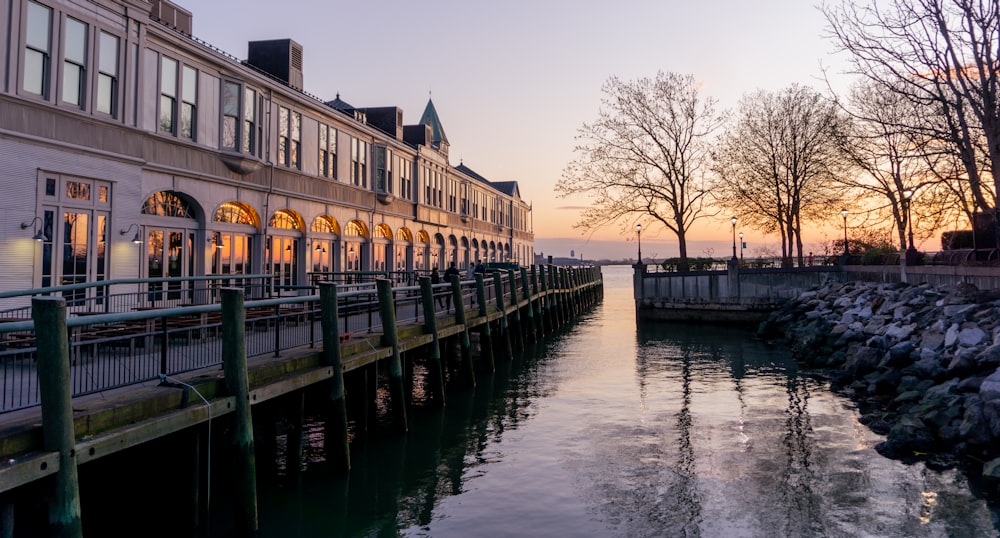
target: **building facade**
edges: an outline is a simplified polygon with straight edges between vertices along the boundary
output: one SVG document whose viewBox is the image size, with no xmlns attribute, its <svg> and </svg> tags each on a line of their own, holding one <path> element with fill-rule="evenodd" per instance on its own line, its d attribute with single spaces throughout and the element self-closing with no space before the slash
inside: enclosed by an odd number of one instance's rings
<svg viewBox="0 0 1000 538">
<path fill-rule="evenodd" d="M 0 291 L 123 278 L 273 273 L 277 285 L 307 284 L 310 273 L 357 271 L 425 271 L 454 262 L 461 268 L 478 260 L 532 263 L 533 239 L 529 204 L 521 199 L 516 182 L 491 182 L 464 165 L 449 165 L 447 137 L 430 99 L 419 123 L 404 126 L 403 111 L 395 107 L 357 108 L 339 98 L 327 102 L 303 91 L 302 47 L 290 39 L 249 43 L 247 60 L 239 60 L 191 36 L 192 13 L 164 0 L 0 0 L 0 27 L 11 30 L 0 41 L 0 209 L 0 247 L 4 253 Z"/>
</svg>

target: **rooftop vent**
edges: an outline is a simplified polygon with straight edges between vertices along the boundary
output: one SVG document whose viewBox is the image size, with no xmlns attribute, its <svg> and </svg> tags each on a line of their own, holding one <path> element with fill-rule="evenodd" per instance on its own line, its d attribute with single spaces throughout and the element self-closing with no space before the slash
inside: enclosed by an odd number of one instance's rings
<svg viewBox="0 0 1000 538">
<path fill-rule="evenodd" d="M 151 0 L 152 6 L 150 14 L 150 18 L 183 34 L 190 36 L 192 32 L 192 13 L 166 0 Z"/>
<path fill-rule="evenodd" d="M 280 40 L 255 41 L 249 43 L 247 63 L 271 75 L 284 82 L 294 89 L 303 90 L 303 47 L 289 38 Z"/>
</svg>

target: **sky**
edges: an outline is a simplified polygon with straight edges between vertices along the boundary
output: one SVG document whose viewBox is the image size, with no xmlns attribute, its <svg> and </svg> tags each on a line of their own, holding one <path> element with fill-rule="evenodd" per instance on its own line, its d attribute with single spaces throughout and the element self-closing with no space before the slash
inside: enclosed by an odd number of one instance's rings
<svg viewBox="0 0 1000 538">
<path fill-rule="evenodd" d="M 572 227 L 588 200 L 584 195 L 558 199 L 552 189 L 573 157 L 577 129 L 597 118 L 604 84 L 612 75 L 628 81 L 666 71 L 693 75 L 702 85 L 703 95 L 717 98 L 721 109 L 732 109 L 743 94 L 761 89 L 774 92 L 795 83 L 825 90 L 824 67 L 836 87 L 843 83 L 846 60 L 824 36 L 825 22 L 818 8 L 808 0 L 641 0 L 599 2 L 591 0 L 507 0 L 500 2 L 441 0 L 432 3 L 405 1 L 251 0 L 174 1 L 193 13 L 193 33 L 197 37 L 241 59 L 246 57 L 248 41 L 290 38 L 304 46 L 304 90 L 325 100 L 339 96 L 356 107 L 400 106 L 404 111 L 404 124 L 417 124 L 430 96 L 449 139 L 452 165 L 463 163 L 491 181 L 518 181 L 522 198 L 532 202 L 536 253 L 591 259 L 634 257 L 637 247 L 633 223 L 627 223 L 627 232 L 614 225 L 586 234 Z M 699 223 L 690 235 L 689 256 L 724 255 L 732 249 L 732 226 L 727 219 Z M 645 222 L 642 239 L 643 256 L 676 256 L 676 240 L 671 233 Z M 749 254 L 778 246 L 778 240 L 741 227 Z M 808 235 L 817 242 L 838 237 L 837 226 Z"/>
</svg>

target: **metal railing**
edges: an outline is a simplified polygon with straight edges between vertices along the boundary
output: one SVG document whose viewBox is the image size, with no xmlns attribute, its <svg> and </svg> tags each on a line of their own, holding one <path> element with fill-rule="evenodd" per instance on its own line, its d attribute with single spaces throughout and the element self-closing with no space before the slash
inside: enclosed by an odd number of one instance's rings
<svg viewBox="0 0 1000 538">
<path fill-rule="evenodd" d="M 127 311 L 69 311 L 67 319 L 73 395 L 80 396 L 135 384 L 157 381 L 162 374 L 170 376 L 222 363 L 221 304 L 173 306 L 160 304 L 164 306 L 136 306 Z M 318 288 L 308 287 L 312 294 L 245 301 L 245 348 L 248 357 L 278 356 L 281 351 L 304 346 L 313 347 L 322 342 Z M 38 405 L 40 396 L 35 362 L 36 346 L 34 328 L 29 305 L 20 317 L 9 316 L 0 320 L 0 413 Z M 382 328 L 375 283 L 338 285 L 338 326 L 342 339 L 379 332 Z M 422 323 L 423 308 L 419 286 L 393 287 L 397 324 Z M 433 310 L 438 315 L 453 312 L 451 284 L 433 285 Z M 461 297 L 467 312 L 474 316 L 477 292 L 475 281 L 461 281 Z M 522 292 L 519 280 L 513 288 L 505 272 L 501 277 L 505 304 L 511 304 L 512 288 L 519 296 Z M 496 302 L 493 279 L 487 278 L 484 287 L 487 302 Z"/>
</svg>

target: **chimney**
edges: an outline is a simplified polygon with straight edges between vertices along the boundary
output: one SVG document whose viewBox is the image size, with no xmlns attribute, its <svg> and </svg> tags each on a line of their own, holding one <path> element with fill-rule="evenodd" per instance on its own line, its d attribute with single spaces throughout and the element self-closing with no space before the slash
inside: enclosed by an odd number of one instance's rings
<svg viewBox="0 0 1000 538">
<path fill-rule="evenodd" d="M 192 32 L 192 13 L 166 0 L 151 0 L 152 7 L 150 13 L 150 18 L 157 21 L 166 26 L 186 35 L 190 36 Z"/>
</svg>

